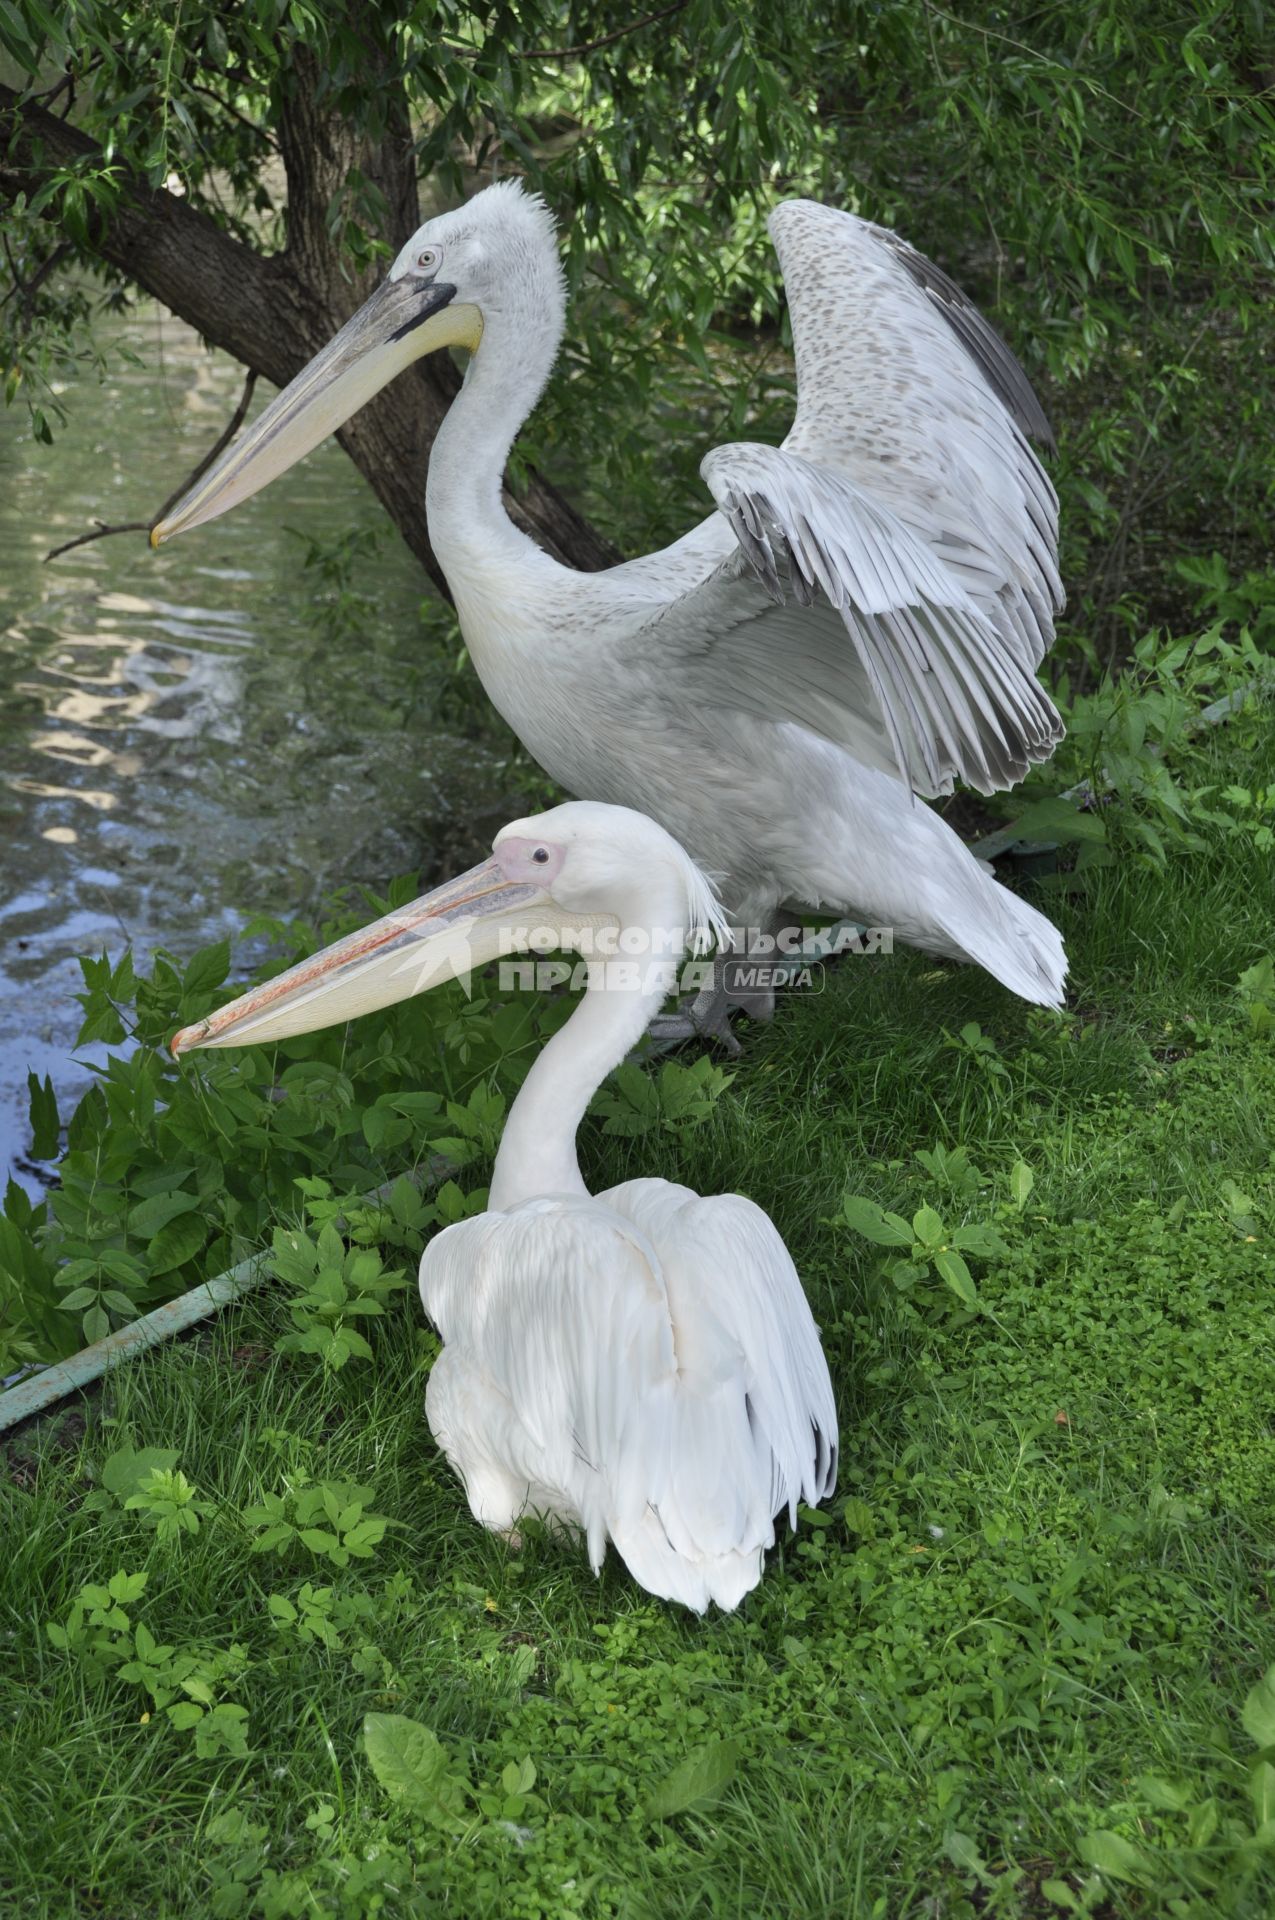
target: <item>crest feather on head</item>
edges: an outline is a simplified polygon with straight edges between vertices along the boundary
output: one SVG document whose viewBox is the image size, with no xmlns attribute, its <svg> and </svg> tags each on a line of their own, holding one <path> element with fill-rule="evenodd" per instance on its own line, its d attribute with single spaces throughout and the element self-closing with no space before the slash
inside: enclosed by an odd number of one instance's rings
<svg viewBox="0 0 1275 1920">
<path fill-rule="evenodd" d="M 464 211 L 483 225 L 489 224 L 502 230 L 509 240 L 540 256 L 548 255 L 558 264 L 558 231 L 556 218 L 541 194 L 527 190 L 518 179 L 508 178 L 494 183 L 477 194 L 466 204 Z"/>
</svg>

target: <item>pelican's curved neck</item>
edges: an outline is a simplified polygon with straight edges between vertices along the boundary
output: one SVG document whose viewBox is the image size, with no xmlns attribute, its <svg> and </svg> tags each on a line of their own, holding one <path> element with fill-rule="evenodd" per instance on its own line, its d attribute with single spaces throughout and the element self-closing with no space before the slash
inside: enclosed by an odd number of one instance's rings
<svg viewBox="0 0 1275 1920">
<path fill-rule="evenodd" d="M 437 432 L 430 457 L 426 501 L 431 544 L 459 602 L 464 581 L 506 556 L 522 558 L 539 549 L 511 523 L 501 500 L 503 474 L 514 439 L 539 397 L 553 367 L 564 325 L 563 296 L 555 257 L 551 254 L 545 272 L 521 283 L 507 305 L 483 308 L 483 336 L 469 363 L 463 385 Z"/>
<path fill-rule="evenodd" d="M 586 994 L 568 1022 L 546 1044 L 531 1069 L 509 1113 L 493 1171 L 489 1204 L 494 1211 L 527 1199 L 563 1195 L 588 1197 L 576 1155 L 576 1134 L 589 1102 L 609 1072 L 627 1056 L 675 986 L 682 949 L 672 933 L 652 938 L 649 952 L 630 960 L 590 958 Z M 678 928 L 685 917 L 685 905 L 674 904 L 654 919 L 656 927 Z"/>
</svg>

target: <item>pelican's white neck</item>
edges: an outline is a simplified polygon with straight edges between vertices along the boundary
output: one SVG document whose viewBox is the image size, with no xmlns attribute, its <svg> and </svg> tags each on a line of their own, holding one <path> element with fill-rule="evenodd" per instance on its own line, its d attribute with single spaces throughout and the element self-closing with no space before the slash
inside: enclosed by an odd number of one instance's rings
<svg viewBox="0 0 1275 1920">
<path fill-rule="evenodd" d="M 430 457 L 426 501 L 431 543 L 458 600 L 464 579 L 507 554 L 539 551 L 510 521 L 502 503 L 501 486 L 508 456 L 518 431 L 538 400 L 552 369 L 564 328 L 565 300 L 557 257 L 550 241 L 544 255 L 528 255 L 502 288 L 499 304 L 484 303 L 482 339 L 466 370 L 464 383 L 436 435 Z"/>
<path fill-rule="evenodd" d="M 630 960 L 589 958 L 586 993 L 568 1022 L 546 1044 L 531 1069 L 509 1113 L 493 1171 L 489 1204 L 494 1211 L 531 1198 L 566 1195 L 588 1197 L 576 1155 L 576 1133 L 593 1094 L 641 1037 L 675 985 L 681 956 L 680 933 L 686 917 L 685 901 L 669 897 L 651 916 L 652 937 L 648 952 Z"/>
</svg>

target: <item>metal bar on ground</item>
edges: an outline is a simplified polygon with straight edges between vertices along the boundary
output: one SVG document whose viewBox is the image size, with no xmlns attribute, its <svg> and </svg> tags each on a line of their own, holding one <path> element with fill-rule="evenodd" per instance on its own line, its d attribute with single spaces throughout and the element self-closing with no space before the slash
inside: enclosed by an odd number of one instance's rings
<svg viewBox="0 0 1275 1920">
<path fill-rule="evenodd" d="M 233 1304 L 265 1280 L 267 1254 L 262 1250 L 65 1360 L 36 1373 L 0 1395 L 0 1432 L 42 1411 L 76 1389 L 92 1384 L 113 1366 L 183 1332 L 226 1305 Z M 444 1181 L 455 1170 L 443 1156 L 434 1154 L 418 1172 L 400 1175 L 425 1190 Z M 397 1181 L 391 1181 L 359 1197 L 361 1204 L 384 1204 Z"/>
<path fill-rule="evenodd" d="M 66 1360 L 37 1373 L 0 1396 L 0 1431 L 15 1425 L 50 1406 L 74 1390 L 92 1384 L 112 1366 L 187 1329 L 222 1306 L 242 1297 L 265 1279 L 265 1254 L 258 1253 L 114 1332 Z"/>
</svg>

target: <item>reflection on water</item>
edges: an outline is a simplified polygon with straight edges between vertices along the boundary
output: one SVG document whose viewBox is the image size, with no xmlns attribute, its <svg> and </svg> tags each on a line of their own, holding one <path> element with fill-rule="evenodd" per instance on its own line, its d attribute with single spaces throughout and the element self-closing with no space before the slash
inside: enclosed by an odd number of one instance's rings
<svg viewBox="0 0 1275 1920">
<path fill-rule="evenodd" d="M 308 910 L 331 886 L 474 857 L 468 795 L 477 795 L 479 835 L 500 823 L 492 773 L 469 742 L 429 723 L 429 684 L 436 669 L 416 616 L 424 580 L 343 454 L 332 443 L 236 514 L 151 553 L 142 534 L 105 539 L 43 565 L 45 551 L 102 520 L 145 519 L 214 439 L 236 402 L 242 372 L 174 320 L 149 310 L 123 330 L 142 364 L 71 392 L 72 423 L 52 449 L 31 440 L 19 407 L 0 415 L 0 1162 L 17 1163 L 27 1144 L 26 1072 L 51 1073 L 64 1112 L 89 1078 L 85 1057 L 70 1053 L 79 1021 L 77 952 L 165 946 L 181 956 L 238 925 L 247 912 Z M 375 593 L 376 617 L 356 639 L 334 644 L 317 627 L 302 545 L 285 527 L 327 541 L 357 526 L 383 529 L 382 550 L 354 585 Z"/>
</svg>

